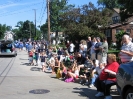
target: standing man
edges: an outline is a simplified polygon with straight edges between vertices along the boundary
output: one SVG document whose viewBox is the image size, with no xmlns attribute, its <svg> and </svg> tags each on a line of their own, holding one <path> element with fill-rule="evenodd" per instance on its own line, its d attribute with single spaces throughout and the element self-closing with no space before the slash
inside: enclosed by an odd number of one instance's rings
<svg viewBox="0 0 133 99">
<path fill-rule="evenodd" d="M 101 40 L 100 42 L 100 37 L 98 37 L 96 38 L 97 42 L 95 45 L 95 48 L 94 48 L 96 56 L 96 59 L 98 59 L 98 54 L 100 51 L 100 47 L 102 44 Z"/>
<path fill-rule="evenodd" d="M 122 38 L 123 44 L 121 48 L 121 50 L 119 54 L 119 55 L 121 62 L 121 63 L 125 63 L 128 62 L 133 61 L 133 43 L 131 41 L 130 36 L 125 34 L 125 36 L 124 34 Z"/>
<path fill-rule="evenodd" d="M 79 41 L 77 40 L 75 40 L 75 45 L 74 52 L 79 52 Z"/>
<path fill-rule="evenodd" d="M 27 47 L 29 53 L 33 48 L 31 41 Z"/>
<path fill-rule="evenodd" d="M 101 60 L 98 60 L 103 63 L 105 67 L 107 64 L 107 57 L 108 49 L 108 45 L 107 38 L 105 36 L 103 39 L 103 42 L 101 46 L 100 47 L 100 52 L 99 52 L 101 55 Z"/>
<path fill-rule="evenodd" d="M 90 57 L 91 55 L 90 56 L 90 51 L 92 44 L 91 37 L 89 35 L 87 45 L 87 52 Z"/>
<path fill-rule="evenodd" d="M 72 55 L 74 52 L 74 48 L 75 46 L 72 41 L 70 41 L 70 45 L 68 49 L 69 49 L 69 53 Z"/>
</svg>

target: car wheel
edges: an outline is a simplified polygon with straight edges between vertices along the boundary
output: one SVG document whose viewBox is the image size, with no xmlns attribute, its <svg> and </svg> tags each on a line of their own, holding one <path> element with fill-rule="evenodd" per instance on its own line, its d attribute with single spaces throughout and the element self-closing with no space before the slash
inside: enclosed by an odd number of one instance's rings
<svg viewBox="0 0 133 99">
<path fill-rule="evenodd" d="M 133 89 L 131 88 L 127 90 L 125 95 L 124 99 L 133 99 Z"/>
</svg>

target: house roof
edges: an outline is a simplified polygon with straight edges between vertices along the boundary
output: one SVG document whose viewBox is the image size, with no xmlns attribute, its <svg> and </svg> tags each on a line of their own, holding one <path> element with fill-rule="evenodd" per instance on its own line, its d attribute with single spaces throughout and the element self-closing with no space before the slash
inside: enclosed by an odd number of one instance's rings
<svg viewBox="0 0 133 99">
<path fill-rule="evenodd" d="M 128 23 L 133 22 L 133 16 L 128 18 L 127 18 L 125 23 Z"/>
<path fill-rule="evenodd" d="M 125 22 L 120 23 L 112 24 L 108 27 L 112 28 L 116 27 L 126 24 L 130 24 L 128 23 L 133 22 L 133 16 L 128 18 L 127 18 Z"/>
<path fill-rule="evenodd" d="M 114 11 L 119 14 L 120 13 L 120 9 L 116 8 L 113 8 Z"/>
</svg>

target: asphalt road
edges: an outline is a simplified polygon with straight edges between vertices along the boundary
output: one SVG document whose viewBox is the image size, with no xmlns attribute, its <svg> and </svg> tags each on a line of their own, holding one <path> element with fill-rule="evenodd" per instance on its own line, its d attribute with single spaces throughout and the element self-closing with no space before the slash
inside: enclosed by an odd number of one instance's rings
<svg viewBox="0 0 133 99">
<path fill-rule="evenodd" d="M 105 99 L 103 98 L 105 97 L 97 98 L 94 96 L 96 93 L 96 89 L 94 88 L 89 89 L 87 86 L 83 86 L 77 83 L 65 83 L 65 82 L 55 78 L 55 75 L 53 75 L 50 73 L 45 73 L 41 71 L 41 66 L 28 66 L 28 57 L 27 52 L 23 51 L 20 52 L 19 51 L 17 57 L 0 57 L 0 99 Z M 121 99 L 121 98 L 118 94 L 117 96 L 117 92 L 111 92 L 113 97 L 113 99 Z M 115 89 L 115 87 L 111 88 L 114 89 Z"/>
</svg>

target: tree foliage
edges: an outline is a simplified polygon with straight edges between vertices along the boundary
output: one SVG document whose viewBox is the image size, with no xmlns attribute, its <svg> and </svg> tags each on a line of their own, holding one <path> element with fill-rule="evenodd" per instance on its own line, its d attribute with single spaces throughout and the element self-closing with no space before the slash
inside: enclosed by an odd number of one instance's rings
<svg viewBox="0 0 133 99">
<path fill-rule="evenodd" d="M 87 4 L 82 6 L 82 7 L 75 8 L 75 7 L 72 8 L 67 10 L 61 17 L 61 24 L 63 28 L 65 28 L 64 32 L 68 35 L 70 35 L 68 36 L 73 38 L 71 39 L 78 38 L 76 39 L 80 38 L 81 39 L 86 37 L 90 35 L 91 36 L 103 36 L 103 32 L 99 30 L 98 26 L 104 27 L 107 26 L 109 18 L 109 17 L 112 13 L 109 9 L 103 8 L 105 9 L 100 8 L 96 8 L 92 3 L 89 3 L 87 6 Z"/>
<path fill-rule="evenodd" d="M 120 7 L 117 1 L 119 0 L 98 0 L 97 4 L 98 2 L 98 4 L 104 6 L 102 7 L 112 9 L 115 8 L 119 8 Z"/>
<path fill-rule="evenodd" d="M 125 19 L 131 16 L 132 14 L 133 16 L 133 5 L 132 7 L 133 3 L 133 0 L 118 0 L 118 4 L 120 5 L 120 14 L 122 19 L 120 20 L 125 21 Z"/>
<path fill-rule="evenodd" d="M 59 16 L 63 14 L 64 9 L 65 9 L 67 4 L 67 0 L 51 0 L 50 3 L 50 19 L 51 27 L 51 31 L 61 31 L 60 21 L 60 17 Z"/>
<path fill-rule="evenodd" d="M 30 20 L 25 20 L 27 21 L 22 22 L 24 21 L 19 21 L 16 26 L 17 27 L 19 28 L 11 30 L 15 33 L 15 39 L 28 40 L 30 37 L 30 35 L 32 39 L 37 40 L 35 39 L 40 39 L 41 35 L 41 32 L 37 29 L 36 28 L 37 32 L 36 30 L 37 34 L 35 38 L 35 27 L 34 23 L 29 21 Z"/>
<path fill-rule="evenodd" d="M 8 26 L 5 24 L 1 25 L 3 24 L 0 24 L 0 39 L 4 38 L 4 33 L 7 31 L 11 31 L 11 28 L 13 27 L 9 26 Z"/>
<path fill-rule="evenodd" d="M 122 36 L 127 33 L 123 32 L 125 31 L 121 31 L 118 33 L 116 33 L 115 37 L 116 39 L 117 49 L 120 50 L 122 42 Z"/>
</svg>

